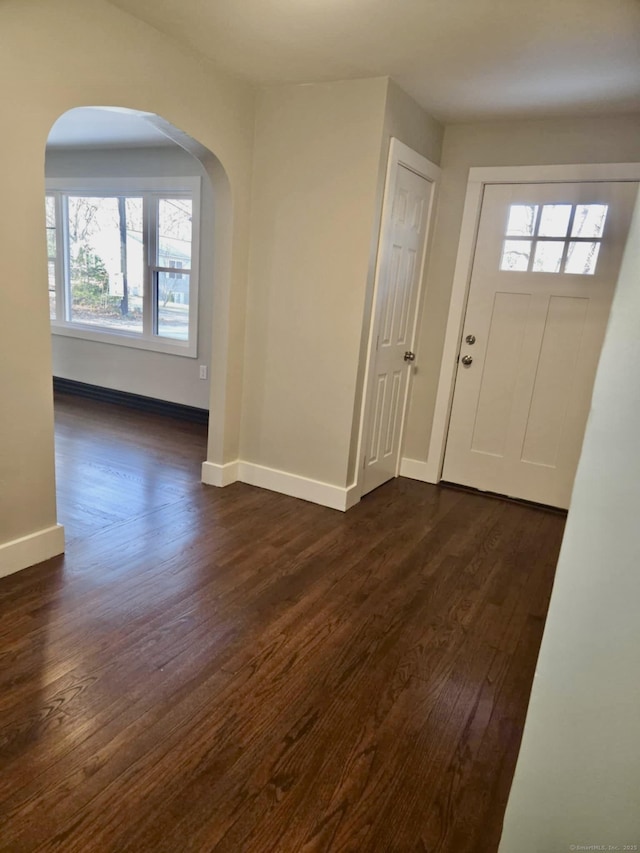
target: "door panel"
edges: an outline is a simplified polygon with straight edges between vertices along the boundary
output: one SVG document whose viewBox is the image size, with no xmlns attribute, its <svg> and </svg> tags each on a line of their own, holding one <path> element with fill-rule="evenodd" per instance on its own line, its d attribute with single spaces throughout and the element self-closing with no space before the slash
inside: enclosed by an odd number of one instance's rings
<svg viewBox="0 0 640 853">
<path fill-rule="evenodd" d="M 638 186 L 635 182 L 486 186 L 474 258 L 442 479 L 481 489 L 561 507 L 568 506 L 588 413 L 595 372 Z M 475 344 L 466 344 L 468 334 L 476 337 Z"/>
<path fill-rule="evenodd" d="M 529 308 L 530 294 L 496 293 L 491 317 L 484 368 L 482 372 L 478 403 L 472 437 L 471 448 L 477 452 L 502 456 L 505 450 L 515 386 L 517 380 L 523 340 Z"/>
<path fill-rule="evenodd" d="M 398 466 L 403 415 L 405 407 L 410 366 L 404 362 L 404 353 L 411 348 L 426 235 L 429 206 L 433 184 L 406 167 L 398 166 L 395 190 L 390 218 L 381 242 L 380 269 L 376 299 L 376 331 L 377 347 L 372 361 L 373 375 L 370 384 L 372 404 L 365 448 L 363 495 L 396 475 Z"/>
<path fill-rule="evenodd" d="M 521 458 L 523 462 L 556 467 L 558 463 L 558 455 L 572 389 L 575 383 L 581 341 L 587 316 L 588 300 L 582 297 L 567 297 L 551 296 L 534 383 L 530 409 L 526 425 Z"/>
</svg>

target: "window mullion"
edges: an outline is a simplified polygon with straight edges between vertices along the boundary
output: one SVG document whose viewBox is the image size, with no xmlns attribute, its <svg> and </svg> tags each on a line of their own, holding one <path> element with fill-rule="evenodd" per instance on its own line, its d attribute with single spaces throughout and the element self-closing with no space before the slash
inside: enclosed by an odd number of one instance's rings
<svg viewBox="0 0 640 853">
<path fill-rule="evenodd" d="M 65 322 L 71 322 L 71 292 L 70 269 L 70 255 L 68 217 L 68 198 L 66 193 L 56 192 L 56 233 L 57 247 L 56 270 L 56 319 Z"/>
<path fill-rule="evenodd" d="M 157 203 L 155 197 L 148 193 L 144 193 L 143 201 L 144 236 L 146 241 L 145 250 L 146 263 L 145 264 L 143 285 L 144 289 L 143 308 L 143 335 L 151 339 L 154 333 L 156 312 L 154 305 L 155 300 L 154 293 L 154 283 L 155 277 L 154 266 L 157 255 Z"/>
<path fill-rule="evenodd" d="M 572 231 L 576 214 L 577 206 L 573 205 L 571 211 L 566 233 L 562 256 L 559 269 L 560 272 L 564 272 L 567 261 Z"/>
<path fill-rule="evenodd" d="M 543 205 L 539 204 L 537 208 L 531 242 L 531 249 L 526 270 L 530 273 L 533 269 L 534 257 L 537 251 L 538 237 L 538 232 L 540 225 Z"/>
</svg>

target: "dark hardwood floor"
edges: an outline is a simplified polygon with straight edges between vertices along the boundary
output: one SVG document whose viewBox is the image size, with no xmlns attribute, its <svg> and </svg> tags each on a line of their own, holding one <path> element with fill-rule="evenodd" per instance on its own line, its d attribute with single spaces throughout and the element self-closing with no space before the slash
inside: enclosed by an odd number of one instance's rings
<svg viewBox="0 0 640 853">
<path fill-rule="evenodd" d="M 205 427 L 61 395 L 57 401 L 58 484 L 60 519 L 67 529 L 67 555 L 0 581 L 0 849 L 4 851 L 243 851 L 430 851 L 490 853 L 496 849 L 519 744 L 564 523 L 559 514 L 399 478 L 382 487 L 345 514 L 238 483 L 220 491 L 198 483 L 206 442 Z"/>
</svg>

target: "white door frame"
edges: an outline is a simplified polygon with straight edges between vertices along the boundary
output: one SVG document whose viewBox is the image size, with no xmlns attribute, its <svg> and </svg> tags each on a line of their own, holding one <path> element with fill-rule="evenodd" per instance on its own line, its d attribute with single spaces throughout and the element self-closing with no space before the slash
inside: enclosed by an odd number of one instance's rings
<svg viewBox="0 0 640 853">
<path fill-rule="evenodd" d="M 427 458 L 423 471 L 425 482 L 438 483 L 441 478 L 457 368 L 457 359 L 465 316 L 475 248 L 485 185 L 498 183 L 505 184 L 640 181 L 640 163 L 615 163 L 611 164 L 586 164 L 500 167 L 470 167 L 447 323 L 430 440 Z"/>
<path fill-rule="evenodd" d="M 362 403 L 358 444 L 356 482 L 354 502 L 360 499 L 364 485 L 364 469 L 363 465 L 364 443 L 368 428 L 371 414 L 372 366 L 375 360 L 376 350 L 374 343 L 377 337 L 380 318 L 378 300 L 381 272 L 381 259 L 383 247 L 391 220 L 398 170 L 402 166 L 424 178 L 433 185 L 427 213 L 427 222 L 420 266 L 415 315 L 411 332 L 411 350 L 415 347 L 416 333 L 421 306 L 425 263 L 433 229 L 433 214 L 441 170 L 438 166 L 394 137 L 391 137 L 384 188 L 381 222 L 376 255 L 376 263 L 368 344 L 363 385 L 364 391 Z M 400 428 L 400 448 L 396 473 L 398 477 L 402 453 L 402 441 L 412 375 L 411 371 L 402 408 L 402 416 Z"/>
</svg>

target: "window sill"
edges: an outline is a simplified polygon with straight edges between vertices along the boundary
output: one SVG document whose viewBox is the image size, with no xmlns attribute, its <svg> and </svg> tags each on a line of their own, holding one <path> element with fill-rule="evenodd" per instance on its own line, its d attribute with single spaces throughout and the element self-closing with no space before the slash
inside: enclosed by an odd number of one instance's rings
<svg viewBox="0 0 640 853">
<path fill-rule="evenodd" d="M 78 324 L 65 324 L 51 321 L 51 334 L 56 335 L 123 347 L 138 349 L 190 358 L 197 358 L 197 348 L 195 343 L 166 339 L 155 337 L 151 338 L 133 333 L 121 332 L 109 332 Z"/>
</svg>

